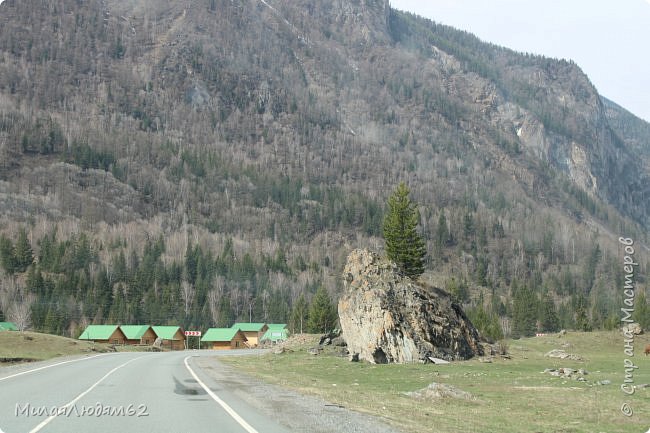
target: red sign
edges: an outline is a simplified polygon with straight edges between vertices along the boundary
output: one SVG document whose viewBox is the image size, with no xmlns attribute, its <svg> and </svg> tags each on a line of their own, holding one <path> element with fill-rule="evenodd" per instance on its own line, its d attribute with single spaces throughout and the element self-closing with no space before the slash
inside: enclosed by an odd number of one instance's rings
<svg viewBox="0 0 650 433">
<path fill-rule="evenodd" d="M 185 336 L 200 336 L 202 335 L 201 331 L 186 331 L 184 332 Z"/>
</svg>

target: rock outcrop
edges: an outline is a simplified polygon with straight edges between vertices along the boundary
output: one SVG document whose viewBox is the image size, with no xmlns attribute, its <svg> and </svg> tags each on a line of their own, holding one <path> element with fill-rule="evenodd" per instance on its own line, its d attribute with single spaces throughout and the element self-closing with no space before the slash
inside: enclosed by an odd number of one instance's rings
<svg viewBox="0 0 650 433">
<path fill-rule="evenodd" d="M 404 395 L 420 400 L 429 400 L 436 401 L 442 399 L 450 399 L 473 400 L 476 398 L 469 393 L 448 384 L 438 383 L 434 382 L 422 389 L 417 391 L 404 393 Z"/>
<path fill-rule="evenodd" d="M 623 333 L 627 335 L 642 335 L 643 333 L 643 329 L 639 323 L 630 323 L 623 326 Z"/>
<path fill-rule="evenodd" d="M 419 361 L 427 361 L 429 357 L 441 358 L 449 361 L 466 359 L 483 354 L 477 331 L 465 315 L 460 306 L 453 302 L 449 294 L 439 289 L 426 289 L 414 283 L 411 279 L 401 276 L 394 264 L 366 250 L 354 250 L 349 256 L 344 270 L 345 292 L 339 301 L 338 308 L 341 327 L 351 357 L 375 363 L 401 363 Z"/>
</svg>

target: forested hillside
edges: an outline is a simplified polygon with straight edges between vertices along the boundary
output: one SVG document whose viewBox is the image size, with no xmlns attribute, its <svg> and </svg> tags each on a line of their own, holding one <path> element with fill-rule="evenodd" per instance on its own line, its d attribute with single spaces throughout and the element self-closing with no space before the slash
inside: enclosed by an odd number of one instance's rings
<svg viewBox="0 0 650 433">
<path fill-rule="evenodd" d="M 635 238 L 639 264 L 635 274 L 641 293 L 646 284 L 649 205 L 649 125 L 602 97 L 574 63 L 522 54 L 482 42 L 470 34 L 392 9 L 384 0 L 187 0 L 170 2 L 161 0 L 4 0 L 0 7 L 0 314 L 40 330 L 75 336 L 85 323 L 173 323 L 188 327 L 227 326 L 238 320 L 285 322 L 302 316 L 304 306 L 322 286 L 334 301 L 342 287 L 340 273 L 347 253 L 358 246 L 383 251 L 381 231 L 386 199 L 401 180 L 407 183 L 420 209 L 420 228 L 428 246 L 424 281 L 453 291 L 485 334 L 521 333 L 568 328 L 614 327 L 620 307 L 622 272 L 619 235 Z"/>
</svg>

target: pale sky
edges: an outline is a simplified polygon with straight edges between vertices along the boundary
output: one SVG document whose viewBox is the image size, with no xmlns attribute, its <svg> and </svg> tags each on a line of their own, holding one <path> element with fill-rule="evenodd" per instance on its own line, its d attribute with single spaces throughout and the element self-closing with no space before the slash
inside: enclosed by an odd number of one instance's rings
<svg viewBox="0 0 650 433">
<path fill-rule="evenodd" d="M 571 59 L 581 67 L 601 94 L 645 120 L 650 122 L 650 0 L 415 0 L 390 0 L 391 6 L 396 9 L 410 11 L 438 22 L 471 32 L 481 39 L 519 51 L 541 54 L 549 57 Z"/>
</svg>

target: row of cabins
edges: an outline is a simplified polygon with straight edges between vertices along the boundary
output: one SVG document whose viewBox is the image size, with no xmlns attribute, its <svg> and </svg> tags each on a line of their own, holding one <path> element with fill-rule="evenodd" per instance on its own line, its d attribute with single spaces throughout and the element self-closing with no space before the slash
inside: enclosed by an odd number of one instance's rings
<svg viewBox="0 0 650 433">
<path fill-rule="evenodd" d="M 84 340 L 117 345 L 152 345 L 159 339 L 161 347 L 172 350 L 182 350 L 186 348 L 186 337 L 182 328 L 178 326 L 121 325 L 89 325 L 80 336 L 79 340 Z M 258 346 L 260 342 L 267 340 L 273 342 L 284 340 L 288 337 L 288 331 L 285 324 L 245 323 L 235 323 L 231 328 L 210 328 L 200 340 L 203 346 L 209 346 L 213 349 L 226 349 L 249 348 Z"/>
<path fill-rule="evenodd" d="M 119 345 L 153 345 L 157 339 L 160 339 L 161 347 L 173 350 L 181 350 L 185 349 L 185 337 L 183 329 L 178 326 L 161 326 L 139 325 L 89 325 L 80 336 L 79 339 L 103 343 Z"/>
<path fill-rule="evenodd" d="M 285 324 L 245 323 L 235 323 L 231 328 L 210 328 L 201 339 L 201 342 L 211 346 L 211 348 L 217 350 L 245 348 L 252 348 L 257 346 L 260 342 L 267 341 L 276 342 L 284 340 L 288 337 L 289 332 Z"/>
</svg>

